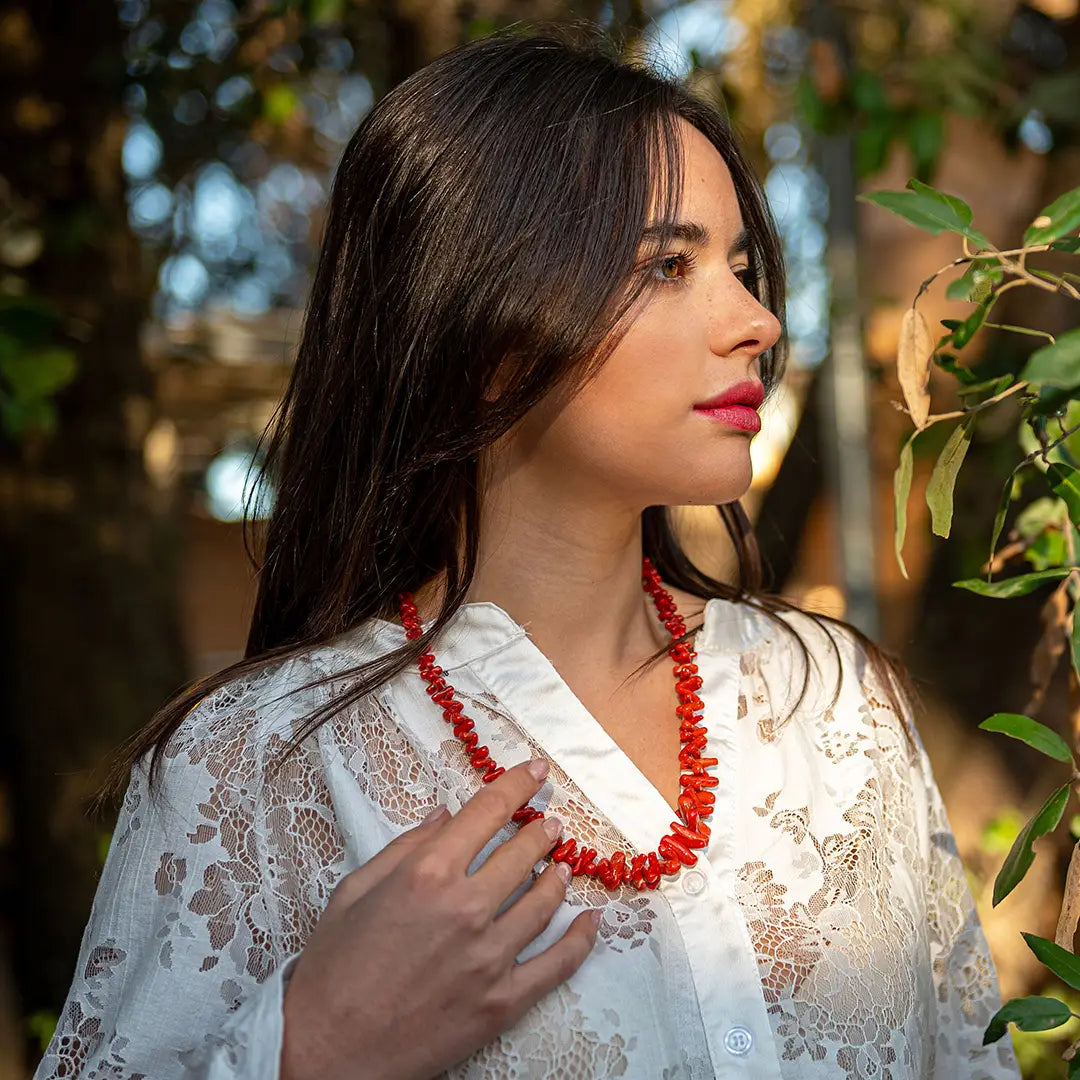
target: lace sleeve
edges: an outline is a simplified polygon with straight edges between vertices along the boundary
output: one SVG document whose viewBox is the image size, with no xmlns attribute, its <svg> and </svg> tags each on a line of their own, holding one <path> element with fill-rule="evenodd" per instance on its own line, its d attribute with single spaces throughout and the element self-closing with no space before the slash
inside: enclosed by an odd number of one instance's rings
<svg viewBox="0 0 1080 1080">
<path fill-rule="evenodd" d="M 982 1046 L 982 1036 L 989 1022 L 1002 1003 L 994 967 L 946 812 L 925 751 L 918 743 L 919 772 L 927 794 L 927 829 L 929 848 L 927 858 L 926 897 L 937 1023 L 937 1047 L 934 1080 L 964 1075 L 977 1080 L 996 1080 L 1020 1076 L 1009 1035 L 996 1044 Z"/>
<path fill-rule="evenodd" d="M 922 852 L 925 906 L 934 1000 L 930 1009 L 936 1033 L 931 1080 L 950 1080 L 961 1076 L 975 1080 L 1017 1080 L 1020 1074 L 1009 1037 L 985 1047 L 981 1038 L 991 1018 L 1002 1004 L 994 965 L 932 767 L 909 711 L 902 718 L 910 734 L 911 785 L 919 819 L 917 826 Z M 881 683 L 862 657 L 861 678 L 873 714 L 889 713 L 892 726 L 897 722 Z"/>
<path fill-rule="evenodd" d="M 281 1001 L 293 958 L 282 954 L 264 882 L 265 855 L 258 825 L 263 816 L 262 763 L 266 740 L 255 704 L 266 675 L 242 685 L 225 687 L 192 711 L 166 751 L 160 792 L 151 793 L 142 766 L 134 768 L 81 944 L 74 979 L 47 1052 L 35 1073 L 35 1080 L 110 1078 L 128 1080 L 198 1077 L 214 1080 L 274 1080 L 278 1073 L 282 1030 Z"/>
</svg>

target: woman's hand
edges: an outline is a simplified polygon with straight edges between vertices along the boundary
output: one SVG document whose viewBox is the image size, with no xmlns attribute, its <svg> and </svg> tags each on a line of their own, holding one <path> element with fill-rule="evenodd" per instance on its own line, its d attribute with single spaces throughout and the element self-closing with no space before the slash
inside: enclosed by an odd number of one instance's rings
<svg viewBox="0 0 1080 1080">
<path fill-rule="evenodd" d="M 296 962 L 285 993 L 282 1080 L 426 1080 L 473 1053 L 515 1023 L 536 1001 L 575 972 L 592 949 L 599 918 L 592 908 L 578 916 L 555 944 L 519 966 L 514 957 L 544 930 L 565 896 L 565 864 L 549 865 L 525 894 L 496 918 L 496 912 L 555 843 L 562 824 L 553 818 L 533 821 L 496 849 L 475 874 L 467 875 L 467 867 L 488 842 L 537 791 L 549 767 L 539 760 L 516 766 L 475 794 L 454 817 L 438 811 L 340 881 L 308 944 Z"/>
</svg>

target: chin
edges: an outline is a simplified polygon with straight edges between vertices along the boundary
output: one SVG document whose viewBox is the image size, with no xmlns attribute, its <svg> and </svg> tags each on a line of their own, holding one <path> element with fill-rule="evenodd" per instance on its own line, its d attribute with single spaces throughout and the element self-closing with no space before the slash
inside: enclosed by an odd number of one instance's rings
<svg viewBox="0 0 1080 1080">
<path fill-rule="evenodd" d="M 718 505 L 734 502 L 745 495 L 749 491 L 753 477 L 753 473 L 748 448 L 740 462 L 726 462 L 722 473 L 711 477 L 702 471 L 699 482 L 693 489 L 686 492 L 685 504 Z"/>
</svg>

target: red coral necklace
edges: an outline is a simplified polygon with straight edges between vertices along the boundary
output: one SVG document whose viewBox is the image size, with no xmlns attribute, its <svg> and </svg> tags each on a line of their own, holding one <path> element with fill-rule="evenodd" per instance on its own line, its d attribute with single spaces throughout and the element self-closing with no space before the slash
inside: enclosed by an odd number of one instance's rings
<svg viewBox="0 0 1080 1080">
<path fill-rule="evenodd" d="M 656 888 L 662 875 L 675 875 L 684 865 L 692 866 L 698 861 L 694 849 L 705 849 L 711 832 L 704 819 L 712 815 L 715 797 L 709 789 L 718 785 L 717 778 L 705 771 L 718 763 L 717 759 L 700 756 L 707 744 L 707 730 L 702 724 L 703 702 L 696 692 L 702 687 L 693 647 L 685 643 L 672 646 L 668 653 L 674 661 L 675 689 L 680 702 L 675 711 L 680 723 L 680 774 L 679 820 L 671 823 L 671 832 L 662 838 L 654 851 L 629 857 L 621 850 L 597 861 L 597 851 L 573 838 L 562 839 L 550 855 L 553 860 L 567 863 L 573 874 L 594 877 L 610 890 L 628 884 L 639 890 Z M 426 651 L 419 659 L 420 674 L 428 683 L 426 691 L 443 710 L 444 719 L 453 726 L 453 734 L 463 743 L 473 767 L 482 773 L 482 782 L 491 782 L 505 771 L 490 757 L 487 746 L 479 746 L 474 721 L 464 716 L 462 703 L 454 699 L 455 690 L 443 677 L 443 669 L 435 665 L 435 654 Z M 686 631 L 671 594 L 663 588 L 657 571 L 646 556 L 643 560 L 642 584 L 654 601 L 659 618 L 674 640 Z M 422 630 L 411 592 L 399 593 L 401 619 L 409 639 L 421 637 Z M 543 812 L 526 804 L 516 811 L 511 820 L 520 826 L 545 816 Z"/>
</svg>

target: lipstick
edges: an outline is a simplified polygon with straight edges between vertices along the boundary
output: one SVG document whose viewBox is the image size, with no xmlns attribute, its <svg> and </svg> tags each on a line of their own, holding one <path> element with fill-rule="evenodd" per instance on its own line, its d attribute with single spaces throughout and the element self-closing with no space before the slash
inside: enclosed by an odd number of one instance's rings
<svg viewBox="0 0 1080 1080">
<path fill-rule="evenodd" d="M 764 391 L 763 384 L 756 380 L 748 379 L 735 384 L 706 401 L 695 405 L 693 410 L 713 420 L 755 435 L 760 430 L 761 420 L 758 411 L 764 399 Z"/>
</svg>

